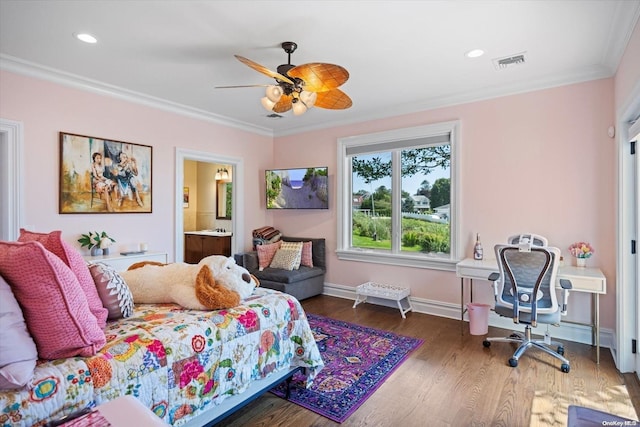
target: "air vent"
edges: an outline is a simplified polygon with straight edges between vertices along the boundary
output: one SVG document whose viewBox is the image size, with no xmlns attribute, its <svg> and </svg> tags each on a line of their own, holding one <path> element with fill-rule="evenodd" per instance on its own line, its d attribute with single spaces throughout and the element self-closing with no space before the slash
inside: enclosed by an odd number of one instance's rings
<svg viewBox="0 0 640 427">
<path fill-rule="evenodd" d="M 512 68 L 518 65 L 522 65 L 526 63 L 526 59 L 525 56 L 526 52 L 523 52 L 500 58 L 493 58 L 494 67 L 498 70 L 503 70 L 508 68 Z"/>
<path fill-rule="evenodd" d="M 266 116 L 267 118 L 278 119 L 282 118 L 284 116 L 275 113 L 271 113 Z"/>
</svg>

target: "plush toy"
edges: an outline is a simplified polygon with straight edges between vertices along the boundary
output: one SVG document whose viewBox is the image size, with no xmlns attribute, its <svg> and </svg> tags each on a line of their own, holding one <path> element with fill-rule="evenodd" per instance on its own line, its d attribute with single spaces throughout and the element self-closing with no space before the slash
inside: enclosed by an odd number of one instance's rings
<svg viewBox="0 0 640 427">
<path fill-rule="evenodd" d="M 185 308 L 203 310 L 229 308 L 239 305 L 241 299 L 246 299 L 252 294 L 255 287 L 259 286 L 259 281 L 244 268 L 236 264 L 234 258 L 215 255 L 204 258 L 197 264 L 178 263 L 164 264 L 149 261 L 133 264 L 127 271 L 119 273 L 130 288 L 135 303 L 176 303 Z"/>
</svg>

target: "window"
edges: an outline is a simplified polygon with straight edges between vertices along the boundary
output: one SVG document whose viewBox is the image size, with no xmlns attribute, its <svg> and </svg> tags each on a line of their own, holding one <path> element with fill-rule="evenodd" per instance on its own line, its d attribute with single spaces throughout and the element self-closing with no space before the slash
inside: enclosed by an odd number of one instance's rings
<svg viewBox="0 0 640 427">
<path fill-rule="evenodd" d="M 455 270 L 455 264 L 459 259 L 459 160 L 459 123 L 456 121 L 338 139 L 338 249 L 338 259 L 382 263 L 448 270 Z"/>
</svg>

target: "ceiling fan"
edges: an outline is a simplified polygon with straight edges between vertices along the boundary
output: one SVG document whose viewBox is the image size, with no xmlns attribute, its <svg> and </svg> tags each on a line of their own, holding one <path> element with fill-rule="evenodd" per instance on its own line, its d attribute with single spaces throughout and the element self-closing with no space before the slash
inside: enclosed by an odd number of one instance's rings
<svg viewBox="0 0 640 427">
<path fill-rule="evenodd" d="M 288 63 L 278 66 L 275 72 L 257 63 L 239 55 L 233 55 L 242 63 L 259 72 L 275 79 L 276 84 L 266 85 L 220 86 L 215 88 L 266 87 L 266 96 L 261 99 L 262 106 L 269 111 L 280 113 L 293 110 L 294 115 L 301 115 L 313 106 L 321 108 L 338 110 L 350 108 L 353 100 L 338 88 L 348 80 L 349 74 L 347 70 L 339 65 L 324 63 L 309 63 L 296 66 L 291 64 L 291 55 L 297 48 L 297 43 L 288 41 L 281 44 L 282 48 L 288 55 Z"/>
</svg>

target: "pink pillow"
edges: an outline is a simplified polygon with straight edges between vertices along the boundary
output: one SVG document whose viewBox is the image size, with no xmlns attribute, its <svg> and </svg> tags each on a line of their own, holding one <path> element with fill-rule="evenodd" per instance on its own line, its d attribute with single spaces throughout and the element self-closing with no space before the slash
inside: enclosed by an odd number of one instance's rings
<svg viewBox="0 0 640 427">
<path fill-rule="evenodd" d="M 26 327 L 22 311 L 10 287 L 4 278 L 0 275 L 0 390 L 16 389 L 30 384 L 32 380 L 36 363 L 38 356 L 36 346 Z"/>
<path fill-rule="evenodd" d="M 262 245 L 257 245 L 256 248 L 259 264 L 259 271 L 263 270 L 270 265 L 275 254 L 281 245 L 281 241 L 270 244 Z"/>
<path fill-rule="evenodd" d="M 86 297 L 75 275 L 62 260 L 47 250 L 38 242 L 8 242 L 0 241 L 0 273 L 10 285 L 17 300 L 22 308 L 26 322 L 36 344 L 39 357 L 45 359 L 55 359 L 76 356 L 94 356 L 106 343 L 105 334 L 90 310 Z"/>
<path fill-rule="evenodd" d="M 105 328 L 108 311 L 103 305 L 88 267 L 82 255 L 61 237 L 61 231 L 53 231 L 49 234 L 32 232 L 24 229 L 20 229 L 20 236 L 18 240 L 20 242 L 38 241 L 48 250 L 60 258 L 74 273 L 86 297 L 91 311 L 96 318 L 99 326 L 103 329 Z"/>
<path fill-rule="evenodd" d="M 312 241 L 308 241 L 303 243 L 303 246 L 301 256 L 301 262 L 300 264 L 304 266 L 313 267 L 312 246 Z"/>
</svg>

